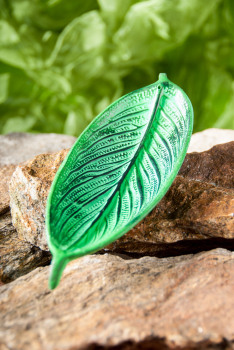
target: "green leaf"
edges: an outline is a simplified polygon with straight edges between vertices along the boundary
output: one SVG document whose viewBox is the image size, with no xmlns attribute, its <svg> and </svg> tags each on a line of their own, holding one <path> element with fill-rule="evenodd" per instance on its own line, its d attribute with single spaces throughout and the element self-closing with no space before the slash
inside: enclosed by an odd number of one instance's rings
<svg viewBox="0 0 234 350">
<path fill-rule="evenodd" d="M 33 117 L 35 122 L 28 131 L 33 132 L 42 132 L 71 133 L 78 136 L 93 116 L 98 114 L 103 107 L 129 92 L 153 83 L 160 71 L 167 71 L 172 80 L 190 95 L 196 117 L 194 127 L 195 132 L 218 125 L 225 127 L 234 127 L 231 109 L 233 104 L 234 60 L 234 7 L 233 0 L 193 0 L 189 1 L 179 0 L 175 1 L 161 0 L 79 0 L 75 1 L 59 0 L 9 0 L 1 2 L 0 25 L 0 74 L 9 74 L 9 80 L 1 85 L 2 102 L 0 106 L 0 133 L 4 132 L 7 119 L 19 117 L 27 121 L 29 117 Z M 77 96 L 84 98 L 85 103 L 76 102 Z M 75 128 L 70 128 L 75 119 Z M 76 117 L 71 117 L 73 111 Z M 15 127 L 13 122 L 9 126 Z"/>
<path fill-rule="evenodd" d="M 86 12 L 99 8 L 98 7 L 96 0 L 87 0 L 83 1 L 79 0 L 74 1 L 60 0 L 52 0 L 48 1 L 40 0 L 35 1 L 27 0 L 17 1 L 19 0 L 11 0 L 11 4 L 13 11 L 14 15 L 18 22 L 24 22 L 33 24 L 36 27 L 47 30 L 62 30 L 70 21 Z"/>
<path fill-rule="evenodd" d="M 0 104 L 6 101 L 6 100 L 8 96 L 9 80 L 10 77 L 9 74 L 5 73 L 7 74 L 0 74 Z"/>
<path fill-rule="evenodd" d="M 72 88 L 68 80 L 63 76 L 59 74 L 48 69 L 49 70 L 29 71 L 28 70 L 27 74 L 30 78 L 34 79 L 37 83 L 39 85 L 50 90 L 50 91 L 58 93 L 56 94 L 58 95 L 65 96 L 70 94 L 72 90 Z"/>
<path fill-rule="evenodd" d="M 83 118 L 82 117 L 78 112 L 70 111 L 68 115 L 65 123 L 64 130 L 65 134 L 74 136 L 81 133 L 84 128 L 88 125 L 88 121 Z"/>
<path fill-rule="evenodd" d="M 95 119 L 80 136 L 57 173 L 51 188 L 47 203 L 46 219 L 47 237 L 49 246 L 53 256 L 53 261 L 49 284 L 51 289 L 55 288 L 58 284 L 63 270 L 69 261 L 78 257 L 95 252 L 119 238 L 147 215 L 162 198 L 172 183 L 184 159 L 191 136 L 193 124 L 193 111 L 192 106 L 186 94 L 177 86 L 168 80 L 165 74 L 160 74 L 159 81 L 151 85 L 128 94 L 112 104 L 99 115 Z"/>
<path fill-rule="evenodd" d="M 103 45 L 105 42 L 105 24 L 97 11 L 91 11 L 75 19 L 66 26 L 62 33 L 59 36 L 53 51 L 50 57 L 47 62 L 47 65 L 50 66 L 54 64 L 61 66 L 69 65 L 69 70 L 71 70 L 76 64 L 80 64 L 88 58 L 96 58 L 98 51 Z"/>
<path fill-rule="evenodd" d="M 196 32 L 209 16 L 221 0 L 211 0 L 205 1 L 199 0 L 186 2 L 184 1 L 169 2 L 166 0 L 151 0 L 149 1 L 141 1 L 131 6 L 125 17 L 122 25 L 113 37 L 113 41 L 119 47 L 112 56 L 112 60 L 117 63 L 121 63 L 121 61 L 127 61 L 131 60 L 137 62 L 146 59 L 160 59 L 165 52 L 172 49 L 177 45 L 183 42 L 192 32 Z M 197 15 L 199 10 L 200 16 Z"/>
<path fill-rule="evenodd" d="M 31 129 L 32 127 L 35 123 L 35 119 L 31 116 L 27 116 L 27 118 L 17 117 L 12 118 L 8 118 L 3 128 L 3 134 L 6 134 L 10 132 L 25 132 Z"/>
</svg>

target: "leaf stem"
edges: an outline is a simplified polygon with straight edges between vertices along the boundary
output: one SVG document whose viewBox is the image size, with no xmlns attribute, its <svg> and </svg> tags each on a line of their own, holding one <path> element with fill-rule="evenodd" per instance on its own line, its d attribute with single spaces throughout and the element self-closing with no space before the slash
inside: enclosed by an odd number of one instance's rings
<svg viewBox="0 0 234 350">
<path fill-rule="evenodd" d="M 69 260 L 59 255 L 53 257 L 51 265 L 49 280 L 49 289 L 51 290 L 55 289 L 58 285 L 60 281 L 62 274 Z"/>
</svg>

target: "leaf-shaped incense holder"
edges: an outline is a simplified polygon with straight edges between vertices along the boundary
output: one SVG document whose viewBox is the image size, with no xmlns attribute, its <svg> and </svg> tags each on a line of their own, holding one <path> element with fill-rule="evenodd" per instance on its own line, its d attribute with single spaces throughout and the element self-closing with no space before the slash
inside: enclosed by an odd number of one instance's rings
<svg viewBox="0 0 234 350">
<path fill-rule="evenodd" d="M 168 80 L 166 74 L 160 74 L 159 79 L 156 83 L 128 94 L 113 103 L 93 120 L 93 121 L 79 137 L 59 169 L 52 184 L 47 203 L 46 224 L 48 244 L 53 256 L 49 285 L 51 289 L 55 288 L 58 284 L 66 264 L 73 259 L 95 252 L 119 238 L 128 231 L 148 214 L 162 198 L 171 185 L 183 162 L 191 137 L 193 125 L 193 111 L 191 103 L 184 91 Z"/>
</svg>

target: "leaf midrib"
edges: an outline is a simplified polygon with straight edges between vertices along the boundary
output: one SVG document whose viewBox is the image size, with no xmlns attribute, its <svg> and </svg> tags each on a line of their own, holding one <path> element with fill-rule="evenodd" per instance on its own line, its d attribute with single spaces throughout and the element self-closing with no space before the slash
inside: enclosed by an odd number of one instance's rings
<svg viewBox="0 0 234 350">
<path fill-rule="evenodd" d="M 151 118 L 144 135 L 139 145 L 135 154 L 130 163 L 128 167 L 123 174 L 121 179 L 112 195 L 108 198 L 107 202 L 103 209 L 100 212 L 98 216 L 92 223 L 93 226 L 99 219 L 107 207 L 108 207 L 116 193 L 117 193 L 126 177 L 126 175 L 129 171 L 134 163 L 140 152 L 142 148 L 146 138 L 148 134 L 148 132 L 152 125 L 156 115 L 160 101 L 161 98 L 163 94 L 163 88 L 161 84 L 161 90 L 157 97 Z M 78 240 L 78 241 L 73 244 L 68 248 L 70 248 L 83 238 L 83 234 Z"/>
</svg>

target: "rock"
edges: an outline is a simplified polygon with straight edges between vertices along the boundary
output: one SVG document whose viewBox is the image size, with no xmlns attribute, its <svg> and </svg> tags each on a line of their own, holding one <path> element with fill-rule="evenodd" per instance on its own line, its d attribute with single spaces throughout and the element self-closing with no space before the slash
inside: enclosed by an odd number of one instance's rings
<svg viewBox="0 0 234 350">
<path fill-rule="evenodd" d="M 221 246 L 230 249 L 234 248 L 234 199 L 234 142 L 215 146 L 211 150 L 200 153 L 194 153 L 188 154 L 178 176 L 165 196 L 149 215 L 120 239 L 105 248 L 105 251 L 112 251 L 118 253 L 125 253 L 158 256 L 158 257 L 192 253 L 207 250 Z M 44 250 L 48 249 L 45 236 L 44 219 L 46 200 L 51 183 L 57 169 L 67 153 L 67 150 L 54 154 L 37 156 L 26 166 L 19 166 L 13 175 L 10 187 L 11 199 L 11 208 L 13 219 L 13 223 L 17 230 L 20 238 L 38 246 Z"/>
<path fill-rule="evenodd" d="M 216 186 L 227 188 L 234 188 L 234 142 L 228 142 L 228 143 L 217 145 L 213 147 L 209 150 L 205 152 L 187 154 L 184 162 L 181 168 L 179 173 L 181 176 L 202 182 L 207 182 L 215 185 Z"/>
<path fill-rule="evenodd" d="M 12 222 L 17 231 L 19 238 L 41 248 L 43 250 L 48 250 L 45 234 L 45 213 L 46 201 L 52 181 L 58 169 L 69 150 L 63 150 L 54 154 L 44 154 L 37 156 L 25 166 L 18 166 L 12 177 L 9 189 L 10 189 L 11 203 Z"/>
<path fill-rule="evenodd" d="M 0 167 L 5 165 L 18 164 L 30 159 L 31 159 L 37 155 L 44 153 L 57 152 L 61 150 L 66 148 L 70 148 L 75 142 L 76 138 L 72 136 L 56 134 L 39 134 L 17 133 L 12 133 L 5 135 L 0 135 Z"/>
<path fill-rule="evenodd" d="M 208 150 L 214 146 L 216 145 L 234 141 L 234 130 L 224 129 L 220 129 L 210 128 L 212 129 L 207 129 L 201 132 L 196 133 L 192 135 L 191 141 L 189 146 L 188 153 L 195 152 L 202 152 Z"/>
<path fill-rule="evenodd" d="M 62 149 L 66 148 L 70 148 L 73 144 L 77 138 L 70 136 L 66 135 L 52 134 L 38 134 L 16 133 L 12 133 L 7 135 L 0 135 L 0 215 L 8 210 L 9 210 L 9 202 L 10 200 L 8 192 L 8 188 L 9 182 L 13 173 L 16 168 L 16 166 L 22 163 L 25 164 L 26 161 L 41 153 L 46 152 L 56 152 Z"/>
<path fill-rule="evenodd" d="M 11 222 L 11 216 L 9 212 L 9 205 L 10 199 L 8 191 L 9 182 L 14 171 L 19 163 L 26 166 L 28 159 L 43 152 L 53 152 L 58 151 L 66 147 L 71 147 L 76 139 L 72 136 L 53 134 L 27 134 L 13 133 L 15 134 L 0 135 L 0 246 L 1 250 L 0 259 L 0 282 L 7 283 L 31 271 L 37 267 L 49 264 L 51 257 L 50 253 L 43 251 L 34 245 L 24 240 L 24 236 L 19 237 Z"/>
<path fill-rule="evenodd" d="M 0 248 L 1 252 L 0 257 L 0 282 L 8 283 L 40 266 L 44 266 L 49 264 L 51 259 L 51 255 L 49 252 L 45 252 L 29 243 L 24 241 L 20 240 L 16 231 L 12 224 L 11 216 L 9 211 L 0 217 Z"/>
<path fill-rule="evenodd" d="M 178 350 L 233 349 L 234 310 L 234 254 L 224 249 L 218 249 L 196 255 L 160 259 L 153 257 L 125 260 L 109 254 L 87 256 L 71 262 L 65 270 L 59 287 L 51 292 L 47 288 L 49 267 L 41 267 L 9 284 L 0 287 L 0 341 L 3 349 L 26 350 L 74 350 L 109 349 L 130 350 L 157 349 L 164 350 L 174 349 Z"/>
<path fill-rule="evenodd" d="M 9 183 L 12 175 L 16 168 L 16 165 L 10 165 L 0 168 L 0 215 L 4 213 L 9 210 L 10 200 L 8 186 L 9 188 Z"/>
</svg>

